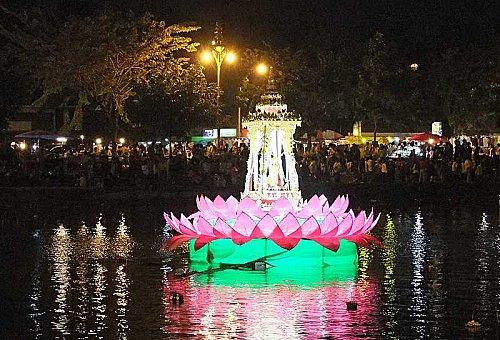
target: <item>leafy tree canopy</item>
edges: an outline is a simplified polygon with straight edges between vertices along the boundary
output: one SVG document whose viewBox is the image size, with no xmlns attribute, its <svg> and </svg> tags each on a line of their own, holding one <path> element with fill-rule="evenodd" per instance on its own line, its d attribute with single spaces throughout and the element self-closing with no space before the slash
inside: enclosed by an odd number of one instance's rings
<svg viewBox="0 0 500 340">
<path fill-rule="evenodd" d="M 8 42 L 8 48 L 4 50 L 3 60 L 8 60 L 13 68 L 24 71 L 31 81 L 33 92 L 41 94 L 33 105 L 42 105 L 52 95 L 63 92 L 78 98 L 75 113 L 76 119 L 82 112 L 85 105 L 91 104 L 111 119 L 118 117 L 126 123 L 129 119 L 126 110 L 126 101 L 136 95 L 135 88 L 161 83 L 163 90 L 172 95 L 184 91 L 188 81 L 191 94 L 205 98 L 209 90 L 200 67 L 189 62 L 189 54 L 195 51 L 198 45 L 187 35 L 200 28 L 190 24 L 179 24 L 169 25 L 148 15 L 137 19 L 116 13 L 110 13 L 95 17 L 74 17 L 63 23 L 52 22 L 40 13 L 22 17 L 12 13 L 17 23 L 8 28 L 0 27 L 4 37 Z M 70 128 L 78 129 L 78 123 L 73 123 Z"/>
</svg>

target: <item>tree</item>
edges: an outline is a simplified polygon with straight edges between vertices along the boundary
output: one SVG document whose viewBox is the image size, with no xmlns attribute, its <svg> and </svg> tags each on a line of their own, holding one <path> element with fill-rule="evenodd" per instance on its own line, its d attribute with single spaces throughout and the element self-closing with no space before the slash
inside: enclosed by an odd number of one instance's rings
<svg viewBox="0 0 500 340">
<path fill-rule="evenodd" d="M 278 90 L 290 108 L 297 112 L 301 115 L 303 122 L 303 130 L 311 130 L 317 128 L 320 119 L 319 118 L 324 106 L 321 102 L 317 88 L 317 73 L 312 65 L 317 62 L 317 58 L 308 58 L 304 51 L 300 50 L 293 52 L 289 49 L 276 49 L 266 44 L 263 49 L 259 49 L 255 48 L 246 50 L 242 59 L 242 69 L 246 71 L 242 76 L 242 81 L 238 98 L 240 104 L 247 112 L 253 111 L 261 96 L 266 90 L 268 76 L 260 76 L 255 74 L 254 69 L 257 64 L 263 62 L 272 67 L 271 75 Z"/>
<path fill-rule="evenodd" d="M 74 119 L 65 129 L 79 129 L 84 107 L 90 105 L 99 109 L 95 112 L 104 112 L 108 120 L 117 124 L 119 120 L 127 122 L 129 118 L 125 109 L 127 100 L 135 95 L 134 89 L 138 86 L 147 86 L 153 80 L 161 79 L 164 88 L 171 92 L 186 85 L 185 78 L 202 76 L 201 69 L 189 63 L 189 53 L 196 51 L 197 45 L 187 34 L 200 28 L 194 25 L 184 24 L 167 25 L 164 21 L 156 21 L 150 16 L 144 16 L 138 19 L 123 16 L 117 12 L 96 17 L 72 18 L 66 22 L 52 24 L 42 15 L 23 17 L 12 14 L 18 23 L 10 28 L 0 27 L 3 36 L 8 40 L 11 64 L 15 60 L 15 68 L 19 70 L 27 70 L 33 87 L 41 90 L 41 95 L 35 103 L 40 106 L 51 96 L 62 93 L 66 96 L 77 98 Z M 194 82 L 198 86 L 205 87 L 193 89 L 194 94 L 206 91 L 207 82 Z"/>
<path fill-rule="evenodd" d="M 442 111 L 456 134 L 474 134 L 484 132 L 492 132 L 499 127 L 497 122 L 500 109 L 500 64 L 495 49 L 486 49 L 475 46 L 470 46 L 465 49 L 448 49 L 433 66 L 431 77 L 434 90 L 437 101 L 437 108 Z"/>
<path fill-rule="evenodd" d="M 377 130 L 382 122 L 391 123 L 396 112 L 396 100 L 394 92 L 393 81 L 395 75 L 393 61 L 390 54 L 390 50 L 381 33 L 377 33 L 367 41 L 365 52 L 362 58 L 360 70 L 358 75 L 356 107 L 358 117 L 372 122 L 374 130 L 373 139 L 376 140 Z"/>
<path fill-rule="evenodd" d="M 207 125 L 216 118 L 216 87 L 202 83 L 207 83 L 203 73 L 193 73 L 189 77 L 185 77 L 183 86 L 179 86 L 174 89 L 166 88 L 162 78 L 153 79 L 147 86 L 138 86 L 133 90 L 138 94 L 126 102 L 126 109 L 129 114 L 130 127 L 129 133 L 139 140 L 157 140 L 168 136 L 170 140 L 174 136 L 180 138 L 185 137 L 188 133 Z"/>
</svg>

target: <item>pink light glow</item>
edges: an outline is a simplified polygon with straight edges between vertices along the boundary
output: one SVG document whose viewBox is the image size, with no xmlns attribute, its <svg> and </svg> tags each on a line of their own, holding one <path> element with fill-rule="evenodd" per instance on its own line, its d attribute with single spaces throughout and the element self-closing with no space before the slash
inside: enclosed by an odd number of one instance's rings
<svg viewBox="0 0 500 340">
<path fill-rule="evenodd" d="M 196 238 L 195 248 L 199 249 L 209 242 L 221 238 L 231 239 L 235 243 L 240 245 L 256 238 L 269 238 L 284 249 L 293 249 L 302 238 L 312 240 L 331 250 L 336 251 L 339 246 L 339 238 L 354 242 L 360 246 L 368 248 L 372 245 L 381 246 L 381 242 L 368 233 L 377 224 L 380 214 L 375 218 L 373 211 L 367 216 L 364 210 L 357 215 L 351 210 L 347 211 L 349 201 L 347 196 L 338 196 L 330 206 L 324 195 L 319 196 L 315 195 L 301 208 L 296 210 L 288 199 L 283 197 L 273 202 L 269 211 L 262 210 L 255 201 L 247 197 L 239 201 L 231 196 L 226 200 L 219 196 L 212 201 L 204 196 L 197 197 L 196 201 L 199 211 L 187 217 L 181 214 L 180 218 L 165 213 L 164 216 L 167 223 L 171 228 L 181 234 L 172 238 L 167 245 L 169 249 L 173 249 L 182 243 Z"/>
<path fill-rule="evenodd" d="M 237 338 L 256 339 L 273 338 L 296 339 L 314 339 L 331 337 L 344 339 L 377 333 L 381 326 L 376 316 L 380 313 L 380 304 L 378 298 L 378 285 L 370 279 L 362 289 L 356 282 L 335 282 L 310 288 L 297 287 L 284 285 L 255 287 L 243 287 L 217 286 L 209 284 L 195 283 L 191 280 L 183 280 L 179 282 L 170 281 L 164 286 L 165 318 L 168 322 L 164 329 L 167 334 L 195 334 L 200 337 L 209 338 Z M 184 305 L 177 307 L 170 304 L 170 294 L 173 290 L 184 295 Z M 358 301 L 358 309 L 354 311 L 346 311 L 346 301 Z"/>
</svg>

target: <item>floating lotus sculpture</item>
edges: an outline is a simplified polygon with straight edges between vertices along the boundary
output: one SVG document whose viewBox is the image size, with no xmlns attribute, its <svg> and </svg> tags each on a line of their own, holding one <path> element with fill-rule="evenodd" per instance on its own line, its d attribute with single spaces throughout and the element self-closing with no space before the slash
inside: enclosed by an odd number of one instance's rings
<svg viewBox="0 0 500 340">
<path fill-rule="evenodd" d="M 376 224 L 380 216 L 374 217 L 373 211 L 367 216 L 363 210 L 356 215 L 352 210 L 347 211 L 349 201 L 347 196 L 338 196 L 330 206 L 325 196 L 314 195 L 301 209 L 296 210 L 288 199 L 280 198 L 272 203 L 269 211 L 262 210 L 253 199 L 246 197 L 239 201 L 231 195 L 226 201 L 218 195 L 213 201 L 204 196 L 197 197 L 196 201 L 199 211 L 187 217 L 181 214 L 179 219 L 172 214 L 164 216 L 169 227 L 181 234 L 172 238 L 169 243 L 169 248 L 173 249 L 182 243 L 191 240 L 195 240 L 194 249 L 198 250 L 206 244 L 217 239 L 229 239 L 238 245 L 242 245 L 254 239 L 269 239 L 282 248 L 291 250 L 303 239 L 311 240 L 333 251 L 338 251 L 341 239 L 353 242 L 360 246 L 380 245 L 379 241 L 368 233 Z"/>
<path fill-rule="evenodd" d="M 240 201 L 231 196 L 226 201 L 218 195 L 213 201 L 204 196 L 196 197 L 198 211 L 187 217 L 182 215 L 178 218 L 172 214 L 164 214 L 168 225 L 180 234 L 170 239 L 167 246 L 172 249 L 189 240 L 190 261 L 208 268 L 216 268 L 228 264 L 247 264 L 262 260 L 273 266 L 302 266 L 307 267 L 332 265 L 337 266 L 358 264 L 357 245 L 367 247 L 381 243 L 368 233 L 376 224 L 380 215 L 375 217 L 372 210 L 368 216 L 363 210 L 357 214 L 348 209 L 349 201 L 347 196 L 340 196 L 330 205 L 325 196 L 313 196 L 308 202 L 303 202 L 299 186 L 299 181 L 293 147 L 293 135 L 297 126 L 301 124 L 300 116 L 289 112 L 276 91 L 273 83 L 269 77 L 268 92 L 262 96 L 255 112 L 243 124 L 248 130 L 250 144 L 244 192 Z"/>
</svg>

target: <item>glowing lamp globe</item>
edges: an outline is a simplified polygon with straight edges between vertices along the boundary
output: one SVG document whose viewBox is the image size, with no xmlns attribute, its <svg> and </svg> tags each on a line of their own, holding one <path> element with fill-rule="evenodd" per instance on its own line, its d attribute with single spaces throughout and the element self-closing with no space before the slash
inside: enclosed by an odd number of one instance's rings
<svg viewBox="0 0 500 340">
<path fill-rule="evenodd" d="M 211 62 L 213 57 L 212 56 L 211 52 L 206 50 L 201 53 L 200 58 L 203 63 L 207 64 Z"/>
<path fill-rule="evenodd" d="M 235 62 L 236 62 L 237 57 L 235 53 L 233 52 L 228 52 L 225 58 L 226 62 L 230 64 L 234 63 Z"/>
<path fill-rule="evenodd" d="M 256 70 L 257 74 L 262 75 L 263 75 L 267 74 L 269 69 L 267 65 L 263 63 L 261 63 L 256 66 Z"/>
</svg>

